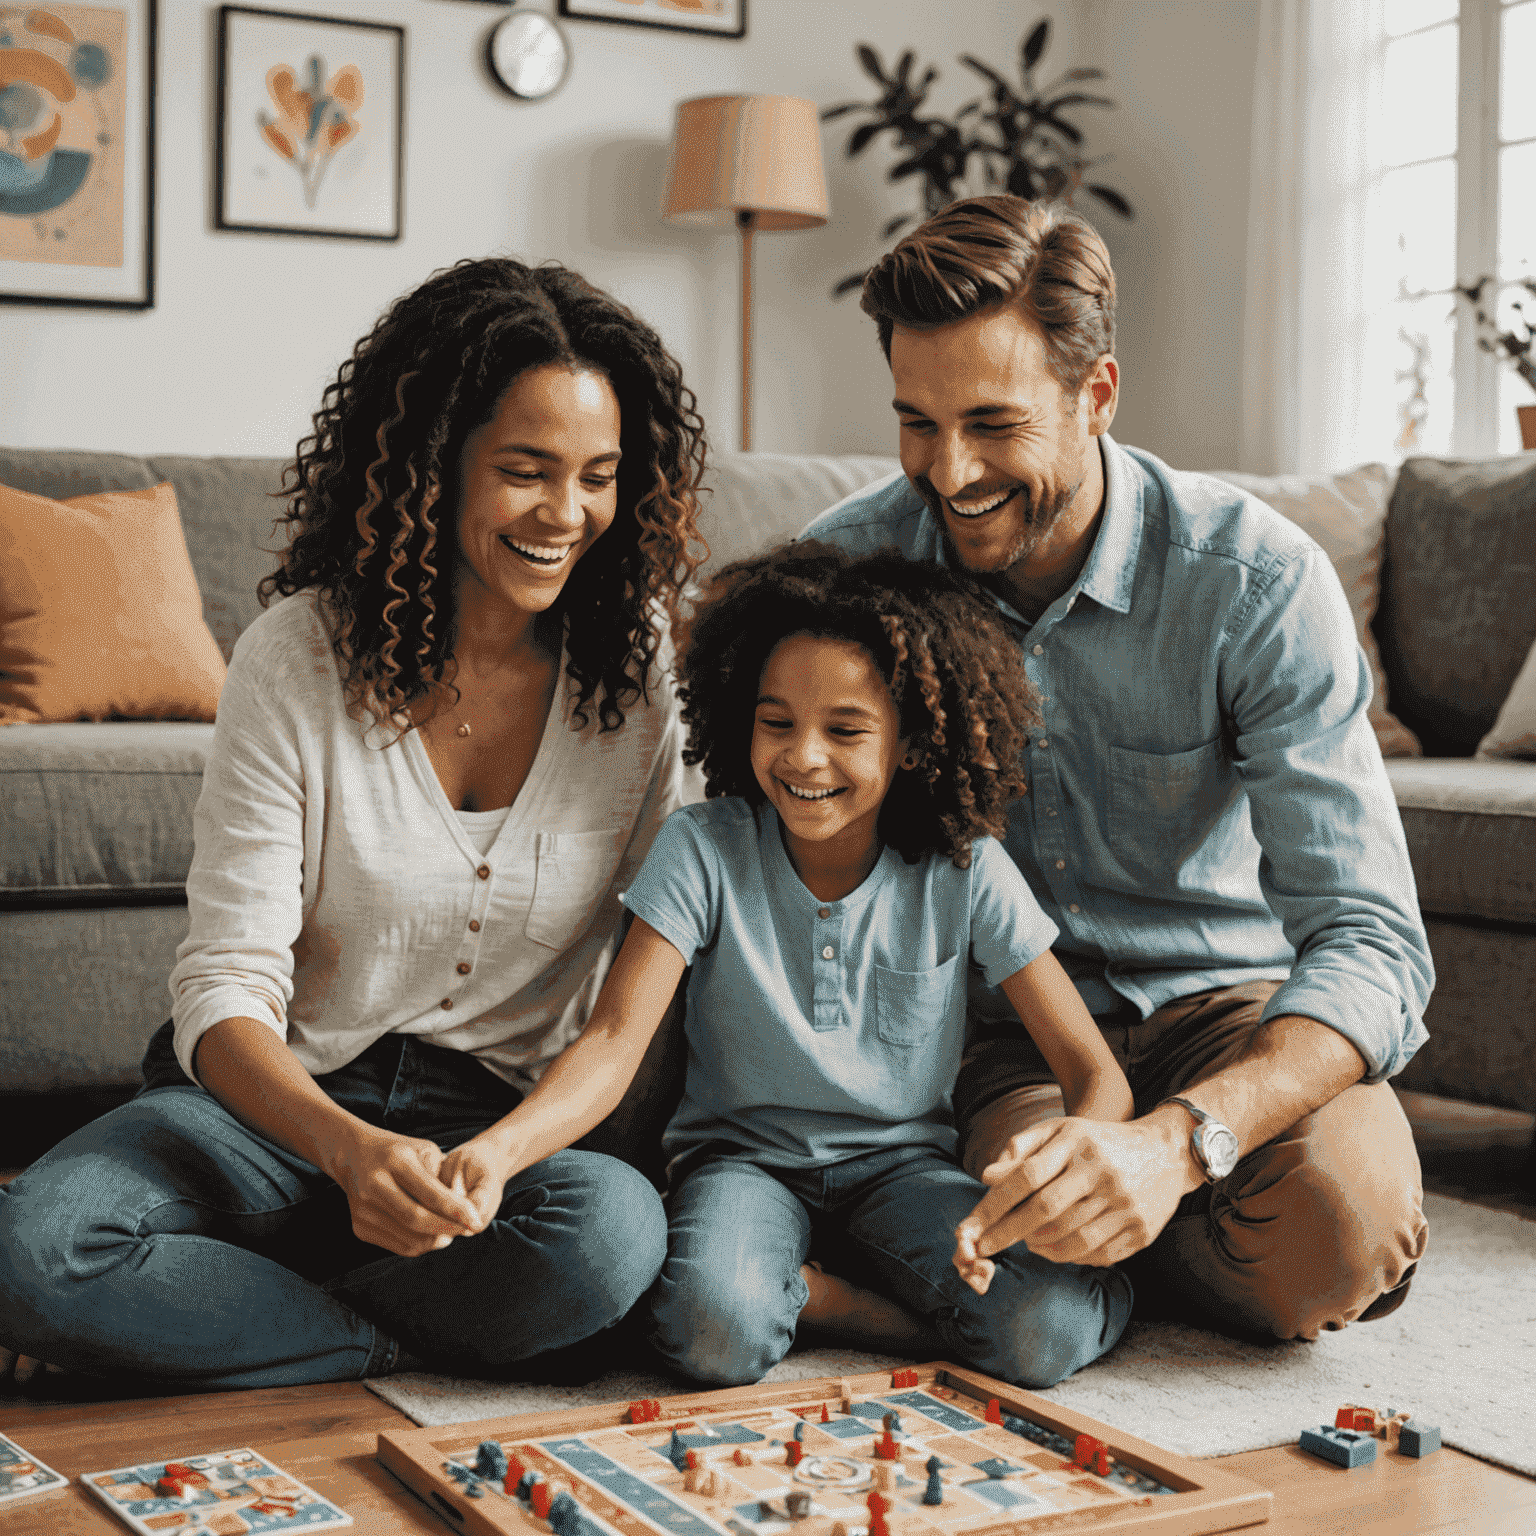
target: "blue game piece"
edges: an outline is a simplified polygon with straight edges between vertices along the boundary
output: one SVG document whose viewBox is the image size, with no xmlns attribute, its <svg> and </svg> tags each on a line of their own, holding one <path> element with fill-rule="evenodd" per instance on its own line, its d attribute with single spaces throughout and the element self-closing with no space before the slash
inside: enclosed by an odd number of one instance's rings
<svg viewBox="0 0 1536 1536">
<path fill-rule="evenodd" d="M 530 1500 L 533 1483 L 538 1479 L 538 1475 L 528 1470 L 522 1476 L 515 1489 L 515 1496 L 526 1503 Z"/>
<path fill-rule="evenodd" d="M 938 1456 L 932 1455 L 924 1465 L 929 1476 L 922 1500 L 923 1505 L 934 1506 L 942 1505 L 943 1500 L 943 1485 L 940 1473 L 943 1465 Z"/>
<path fill-rule="evenodd" d="M 1411 1420 L 1400 1429 L 1398 1448 L 1402 1454 L 1415 1458 L 1421 1458 L 1441 1449 L 1441 1431 L 1438 1426 L 1423 1424 Z"/>
<path fill-rule="evenodd" d="M 478 1445 L 475 1469 L 483 1478 L 500 1480 L 505 1477 L 508 1467 L 506 1454 L 498 1442 L 487 1439 Z"/>
<path fill-rule="evenodd" d="M 561 1491 L 552 1499 L 547 1516 L 548 1523 L 558 1536 L 575 1536 L 580 1522 L 580 1507 L 569 1492 Z"/>
<path fill-rule="evenodd" d="M 903 1430 L 899 1413 L 891 1412 L 884 1415 L 883 1422 L 884 1427 L 894 1435 L 900 1434 Z"/>
<path fill-rule="evenodd" d="M 1303 1430 L 1299 1440 L 1300 1449 L 1342 1467 L 1351 1468 L 1373 1462 L 1376 1455 L 1376 1442 L 1372 1436 L 1363 1432 L 1323 1425 L 1314 1430 Z"/>
<path fill-rule="evenodd" d="M 803 1443 L 805 1428 L 805 1424 L 803 1420 L 796 1424 L 793 1434 L 793 1437 L 796 1442 Z"/>
<path fill-rule="evenodd" d="M 679 1472 L 685 1472 L 688 1468 L 687 1459 L 687 1448 L 677 1430 L 674 1427 L 667 1451 L 668 1458 Z"/>
</svg>

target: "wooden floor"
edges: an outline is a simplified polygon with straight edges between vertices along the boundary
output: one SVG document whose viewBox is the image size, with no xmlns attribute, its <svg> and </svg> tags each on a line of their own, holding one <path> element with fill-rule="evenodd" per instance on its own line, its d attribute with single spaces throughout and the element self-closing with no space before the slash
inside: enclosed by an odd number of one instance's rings
<svg viewBox="0 0 1536 1536">
<path fill-rule="evenodd" d="M 68 1477 L 156 1458 L 252 1445 L 353 1515 L 358 1536 L 380 1533 L 440 1533 L 450 1528 L 373 1459 L 379 1431 L 412 1426 L 410 1420 L 355 1383 L 114 1403 L 75 1404 L 0 1397 L 0 1429 Z M 1369 1466 L 1347 1471 L 1323 1464 L 1292 1445 L 1222 1458 L 1223 1465 L 1276 1493 L 1274 1514 L 1263 1536 L 1395 1536 L 1432 1532 L 1447 1536 L 1525 1536 L 1536 1534 L 1536 1482 L 1446 1448 L 1422 1461 L 1384 1454 Z M 1536 1200 L 1527 1163 L 1531 1117 L 1466 1114 L 1462 1107 L 1404 1094 L 1420 1147 L 1427 1188 L 1536 1219 Z M 80 1487 L 0 1506 L 0 1536 L 68 1536 L 126 1530 Z"/>
</svg>

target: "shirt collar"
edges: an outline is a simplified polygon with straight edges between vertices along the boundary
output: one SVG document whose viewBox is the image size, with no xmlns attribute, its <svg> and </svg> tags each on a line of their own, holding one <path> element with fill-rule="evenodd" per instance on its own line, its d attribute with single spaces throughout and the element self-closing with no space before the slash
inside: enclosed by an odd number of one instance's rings
<svg viewBox="0 0 1536 1536">
<path fill-rule="evenodd" d="M 1105 484 L 1105 508 L 1093 546 L 1077 580 L 1067 594 L 1070 603 L 1080 591 L 1104 607 L 1120 613 L 1129 613 L 1144 520 L 1143 483 L 1132 458 L 1106 433 L 1099 440 Z M 941 524 L 915 488 L 911 489 L 922 505 L 917 547 L 930 547 L 938 564 L 947 566 L 947 552 Z M 1029 623 L 1002 597 L 993 592 L 993 599 L 1005 615 L 1027 628 Z"/>
</svg>

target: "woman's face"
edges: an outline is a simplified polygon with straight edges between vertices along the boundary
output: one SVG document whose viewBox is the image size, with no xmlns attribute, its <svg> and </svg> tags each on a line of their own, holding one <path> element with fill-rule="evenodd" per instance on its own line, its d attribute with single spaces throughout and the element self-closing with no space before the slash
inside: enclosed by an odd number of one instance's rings
<svg viewBox="0 0 1536 1536">
<path fill-rule="evenodd" d="M 461 592 L 466 584 L 480 587 L 483 596 L 526 614 L 543 613 L 553 604 L 577 562 L 612 523 L 616 512 L 620 430 L 620 406 L 606 375 L 593 370 L 553 363 L 524 372 L 502 394 L 490 419 L 467 437 L 459 466 L 458 540 Z"/>
</svg>

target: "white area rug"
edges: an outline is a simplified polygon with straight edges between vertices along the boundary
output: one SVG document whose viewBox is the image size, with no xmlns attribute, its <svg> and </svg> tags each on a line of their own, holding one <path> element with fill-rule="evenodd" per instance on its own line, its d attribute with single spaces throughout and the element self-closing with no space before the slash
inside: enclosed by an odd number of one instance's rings
<svg viewBox="0 0 1536 1536">
<path fill-rule="evenodd" d="M 1295 1442 L 1303 1428 L 1332 1422 L 1336 1408 L 1345 1402 L 1408 1409 L 1416 1418 L 1441 1427 L 1444 1444 L 1536 1477 L 1536 1223 L 1431 1194 L 1424 1199 L 1431 1240 L 1406 1303 L 1388 1318 L 1323 1335 L 1316 1343 L 1252 1345 L 1177 1324 L 1132 1324 L 1118 1346 L 1098 1362 L 1041 1395 L 1187 1456 L 1216 1456 Z M 365 1385 L 424 1426 L 676 1393 L 681 1387 L 663 1377 L 612 1374 L 580 1388 L 508 1385 L 409 1372 Z M 888 1369 L 892 1358 L 824 1349 L 795 1350 L 765 1378 L 772 1382 Z"/>
</svg>

